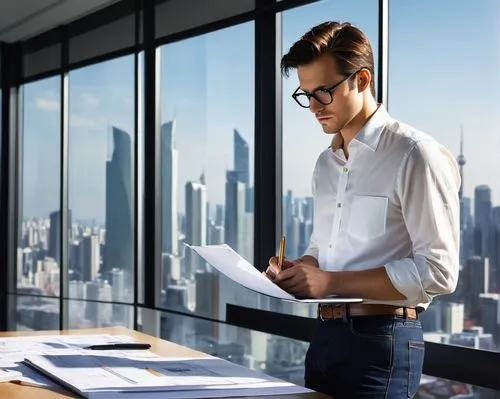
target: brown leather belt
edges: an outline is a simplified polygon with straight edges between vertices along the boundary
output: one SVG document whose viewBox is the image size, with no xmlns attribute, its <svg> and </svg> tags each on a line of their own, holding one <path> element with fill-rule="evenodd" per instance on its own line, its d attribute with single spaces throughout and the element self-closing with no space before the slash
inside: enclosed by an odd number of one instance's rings
<svg viewBox="0 0 500 399">
<path fill-rule="evenodd" d="M 408 307 L 400 307 L 382 304 L 320 304 L 318 307 L 318 317 L 322 320 L 330 320 L 341 319 L 346 320 L 351 317 L 379 315 L 389 315 L 402 316 L 408 319 L 418 319 L 418 315 L 419 311 L 417 309 Z"/>
</svg>

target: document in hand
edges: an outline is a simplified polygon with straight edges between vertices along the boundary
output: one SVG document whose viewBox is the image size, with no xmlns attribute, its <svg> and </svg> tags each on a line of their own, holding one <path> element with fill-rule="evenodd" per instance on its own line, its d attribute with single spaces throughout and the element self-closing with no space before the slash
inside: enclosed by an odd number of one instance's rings
<svg viewBox="0 0 500 399">
<path fill-rule="evenodd" d="M 307 303 L 351 303 L 362 302 L 362 298 L 352 298 L 335 296 L 319 299 L 312 298 L 300 299 L 286 292 L 261 273 L 252 265 L 242 257 L 227 244 L 217 245 L 194 246 L 185 244 L 190 248 L 199 254 L 207 262 L 221 272 L 234 281 L 252 290 L 265 295 L 289 301 Z"/>
<path fill-rule="evenodd" d="M 170 358 L 158 357 L 154 359 L 136 358 L 129 358 L 116 354 L 83 355 L 79 354 L 62 354 L 60 355 L 48 355 L 30 356 L 25 359 L 25 363 L 60 383 L 77 394 L 91 399 L 100 398 L 148 398 L 191 399 L 198 398 L 252 396 L 290 394 L 312 392 L 307 389 L 246 368 L 216 357 L 196 358 Z"/>
</svg>

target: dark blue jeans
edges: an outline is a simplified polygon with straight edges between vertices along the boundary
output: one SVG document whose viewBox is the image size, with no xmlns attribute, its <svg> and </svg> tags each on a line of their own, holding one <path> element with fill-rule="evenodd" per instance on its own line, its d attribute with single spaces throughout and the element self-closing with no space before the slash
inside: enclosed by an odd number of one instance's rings
<svg viewBox="0 0 500 399">
<path fill-rule="evenodd" d="M 413 320 L 398 316 L 360 316 L 345 320 L 331 320 L 323 321 L 319 319 L 305 360 L 305 385 L 309 388 L 332 396 L 336 399 L 395 399 L 410 398 L 414 396 L 419 386 L 424 356 L 424 345 L 422 328 L 419 320 Z"/>
</svg>

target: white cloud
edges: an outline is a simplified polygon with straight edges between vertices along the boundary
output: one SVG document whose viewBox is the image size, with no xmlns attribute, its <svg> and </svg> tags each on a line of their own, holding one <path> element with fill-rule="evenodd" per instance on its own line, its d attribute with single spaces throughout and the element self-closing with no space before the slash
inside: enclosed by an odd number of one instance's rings
<svg viewBox="0 0 500 399">
<path fill-rule="evenodd" d="M 82 92 L 80 96 L 81 96 L 81 98 L 84 103 L 85 104 L 92 107 L 96 107 L 100 105 L 100 100 L 94 95 L 90 93 L 86 92 Z"/>
<path fill-rule="evenodd" d="M 105 122 L 102 118 L 92 118 L 77 114 L 71 114 L 69 122 L 70 124 L 70 128 L 79 128 L 91 130 L 98 130 L 104 126 Z"/>
<path fill-rule="evenodd" d="M 59 111 L 60 107 L 60 104 L 58 100 L 51 99 L 49 98 L 39 97 L 35 99 L 35 103 L 37 108 L 43 111 L 47 111 L 52 112 Z"/>
</svg>

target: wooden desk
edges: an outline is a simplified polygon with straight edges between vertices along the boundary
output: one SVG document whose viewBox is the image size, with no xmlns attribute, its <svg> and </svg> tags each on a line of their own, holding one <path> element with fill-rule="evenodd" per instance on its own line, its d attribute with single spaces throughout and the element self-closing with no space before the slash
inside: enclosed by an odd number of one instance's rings
<svg viewBox="0 0 500 399">
<path fill-rule="evenodd" d="M 157 338 L 132 330 L 120 327 L 112 328 L 88 329 L 77 330 L 55 331 L 15 332 L 0 332 L 0 337 L 9 337 L 39 335 L 54 335 L 58 334 L 62 335 L 73 334 L 116 334 L 127 335 L 151 344 L 151 350 L 156 353 L 163 356 L 181 357 L 185 356 L 202 357 L 208 356 L 201 352 Z M 0 383 L 0 398 L 19 399 L 31 398 L 42 399 L 47 399 L 74 398 L 75 396 L 62 388 L 47 389 L 24 386 L 12 383 Z M 278 397 L 282 399 L 326 399 L 330 397 L 317 393 L 310 394 L 300 394 L 282 395 Z M 267 399 L 276 398 L 276 396 L 260 396 L 256 397 L 246 397 L 241 399 Z"/>
</svg>

